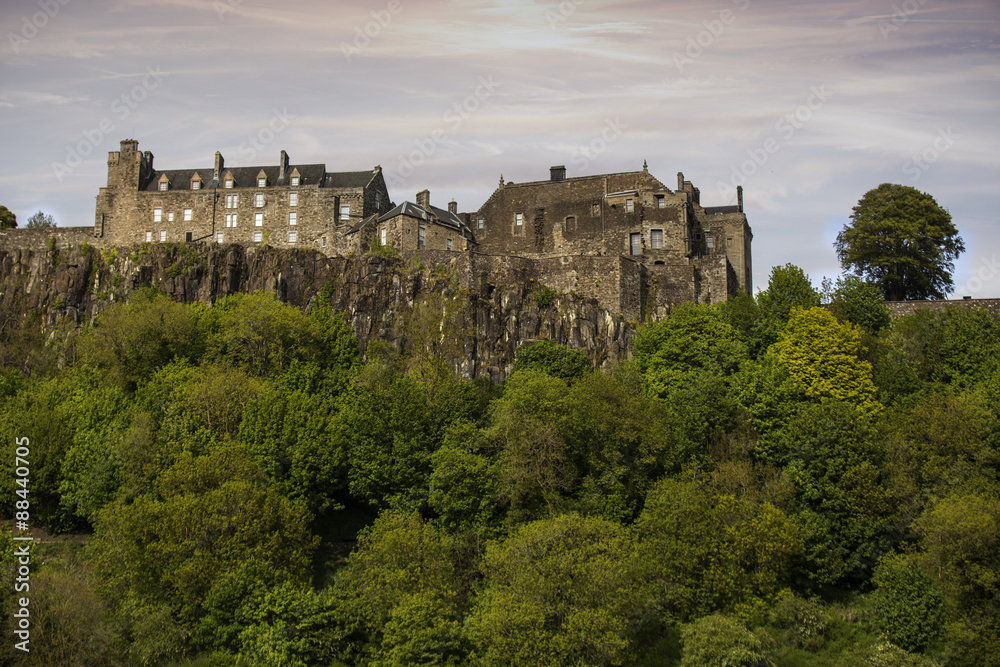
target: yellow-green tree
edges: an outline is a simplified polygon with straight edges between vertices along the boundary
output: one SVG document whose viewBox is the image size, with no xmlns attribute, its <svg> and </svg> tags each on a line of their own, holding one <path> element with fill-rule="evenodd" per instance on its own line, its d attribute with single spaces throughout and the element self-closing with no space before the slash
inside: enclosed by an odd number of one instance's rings
<svg viewBox="0 0 1000 667">
<path fill-rule="evenodd" d="M 796 384 L 801 387 L 807 396 L 817 399 L 830 398 L 851 404 L 864 414 L 876 415 L 883 408 L 876 399 L 877 391 L 872 379 L 872 365 L 858 356 L 866 350 L 861 341 L 861 331 L 849 323 L 842 324 L 828 311 L 822 308 L 799 309 L 794 308 L 788 323 L 770 350 L 787 370 Z"/>
</svg>

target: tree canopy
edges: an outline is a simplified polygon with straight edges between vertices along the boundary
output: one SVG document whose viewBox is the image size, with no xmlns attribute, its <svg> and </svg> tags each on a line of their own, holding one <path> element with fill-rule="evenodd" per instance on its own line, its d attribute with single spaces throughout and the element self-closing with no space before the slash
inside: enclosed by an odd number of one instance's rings
<svg viewBox="0 0 1000 667">
<path fill-rule="evenodd" d="M 54 218 L 51 214 L 46 214 L 39 210 L 28 219 L 26 227 L 29 228 L 47 228 L 56 227 L 56 223 Z"/>
<path fill-rule="evenodd" d="M 954 261 L 966 248 L 947 211 L 940 206 L 932 196 L 907 186 L 886 183 L 866 193 L 853 209 L 850 222 L 838 234 L 835 246 L 840 261 L 844 268 L 877 284 L 886 300 L 897 301 L 903 300 L 942 299 L 953 288 L 951 274 L 954 269 Z"/>
<path fill-rule="evenodd" d="M 0 205 L 0 229 L 16 228 L 17 224 L 16 215 L 5 206 Z"/>
</svg>

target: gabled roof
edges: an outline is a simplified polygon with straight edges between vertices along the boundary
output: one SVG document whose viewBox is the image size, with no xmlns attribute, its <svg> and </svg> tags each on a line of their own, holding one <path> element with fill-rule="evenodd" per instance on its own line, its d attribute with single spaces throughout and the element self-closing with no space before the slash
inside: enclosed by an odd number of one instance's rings
<svg viewBox="0 0 1000 667">
<path fill-rule="evenodd" d="M 257 178 L 262 173 L 266 176 L 268 186 L 289 184 L 292 172 L 297 170 L 302 186 L 317 185 L 321 187 L 348 188 L 363 188 L 370 184 L 377 172 L 373 170 L 352 172 L 326 173 L 326 164 L 310 164 L 308 165 L 290 165 L 284 181 L 279 180 L 280 166 L 269 166 L 227 167 L 226 172 L 231 174 L 235 182 L 235 188 L 256 188 Z M 189 183 L 195 173 L 213 174 L 214 168 L 189 169 L 154 171 L 150 174 L 149 179 L 143 186 L 143 190 L 156 191 L 159 179 L 164 175 L 173 183 Z M 209 189 L 213 187 L 213 180 L 202 177 L 203 187 Z"/>
<path fill-rule="evenodd" d="M 377 222 L 382 222 L 401 215 L 420 219 L 466 234 L 471 238 L 472 232 L 459 217 L 449 211 L 432 206 L 428 210 L 421 206 L 412 202 L 404 201 L 403 203 L 378 218 Z"/>
<path fill-rule="evenodd" d="M 376 171 L 371 170 L 367 171 L 328 173 L 326 179 L 325 187 L 346 188 L 361 188 L 367 186 L 371 181 L 375 175 Z"/>
</svg>

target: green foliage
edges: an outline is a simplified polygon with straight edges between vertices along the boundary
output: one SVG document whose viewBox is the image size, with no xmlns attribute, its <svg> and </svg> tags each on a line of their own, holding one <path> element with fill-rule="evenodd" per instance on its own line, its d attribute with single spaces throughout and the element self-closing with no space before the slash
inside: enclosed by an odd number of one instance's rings
<svg viewBox="0 0 1000 667">
<path fill-rule="evenodd" d="M 46 214 L 39 210 L 34 214 L 28 218 L 26 228 L 30 229 L 39 228 L 53 228 L 57 226 L 55 220 L 52 215 Z"/>
<path fill-rule="evenodd" d="M 722 615 L 710 615 L 684 626 L 681 631 L 683 646 L 683 651 L 680 667 L 774 667 L 775 664 L 769 655 L 769 647 L 766 636 L 758 636 L 740 623 Z"/>
<path fill-rule="evenodd" d="M 488 456 L 484 455 L 485 443 L 482 434 L 471 422 L 457 421 L 445 431 L 442 445 L 431 457 L 432 468 L 428 503 L 442 525 L 453 531 L 487 531 L 496 521 L 500 512 L 496 502 L 499 491 L 500 472 L 498 464 Z"/>
<path fill-rule="evenodd" d="M 849 322 L 873 334 L 877 334 L 890 325 L 889 308 L 884 304 L 880 288 L 873 283 L 867 282 L 856 276 L 846 275 L 839 278 L 832 292 L 829 308 L 839 320 Z"/>
<path fill-rule="evenodd" d="M 539 286 L 537 290 L 533 293 L 533 298 L 536 304 L 540 308 L 544 308 L 552 302 L 559 293 L 555 290 L 546 286 Z"/>
<path fill-rule="evenodd" d="M 791 264 L 772 268 L 767 289 L 758 293 L 759 319 L 755 324 L 748 342 L 751 353 L 755 358 L 766 352 L 775 341 L 789 320 L 794 309 L 810 309 L 820 306 L 821 296 L 814 288 L 809 278 L 800 267 Z"/>
<path fill-rule="evenodd" d="M 872 579 L 874 590 L 870 598 L 873 625 L 892 643 L 910 652 L 922 652 L 941 637 L 944 618 L 944 596 L 929 577 L 915 566 L 910 559 L 897 556 L 886 556 L 875 570 Z"/>
<path fill-rule="evenodd" d="M 769 612 L 769 623 L 780 631 L 780 640 L 783 644 L 812 651 L 816 651 L 822 648 L 830 631 L 830 622 L 826 610 L 821 602 L 792 595 L 787 595 L 778 601 Z"/>
<path fill-rule="evenodd" d="M 514 372 L 525 369 L 532 369 L 541 371 L 570 383 L 592 372 L 593 366 L 588 358 L 582 352 L 563 346 L 552 340 L 540 340 L 518 348 L 515 354 Z"/>
<path fill-rule="evenodd" d="M 16 228 L 17 224 L 16 215 L 5 206 L 0 205 L 0 230 Z"/>
<path fill-rule="evenodd" d="M 879 286 L 885 299 L 895 301 L 943 298 L 952 288 L 951 274 L 954 260 L 966 249 L 947 211 L 940 207 L 932 196 L 911 187 L 885 183 L 866 193 L 853 209 L 850 222 L 838 234 L 835 246 L 839 260 L 844 268 Z"/>
</svg>

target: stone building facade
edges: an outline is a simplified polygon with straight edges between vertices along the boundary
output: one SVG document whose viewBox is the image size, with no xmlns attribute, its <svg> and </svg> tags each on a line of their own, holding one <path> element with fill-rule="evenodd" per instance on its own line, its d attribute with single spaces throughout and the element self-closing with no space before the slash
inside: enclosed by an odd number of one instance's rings
<svg viewBox="0 0 1000 667">
<path fill-rule="evenodd" d="M 456 201 L 451 201 L 447 211 L 430 205 L 430 191 L 425 190 L 417 194 L 417 203 L 407 201 L 383 215 L 365 219 L 348 233 L 348 241 L 353 251 L 362 252 L 372 247 L 373 243 L 393 248 L 398 252 L 407 254 L 427 250 L 439 250 L 457 252 L 473 250 L 475 246 L 474 237 L 465 220 L 469 215 L 459 216 Z"/>
</svg>

